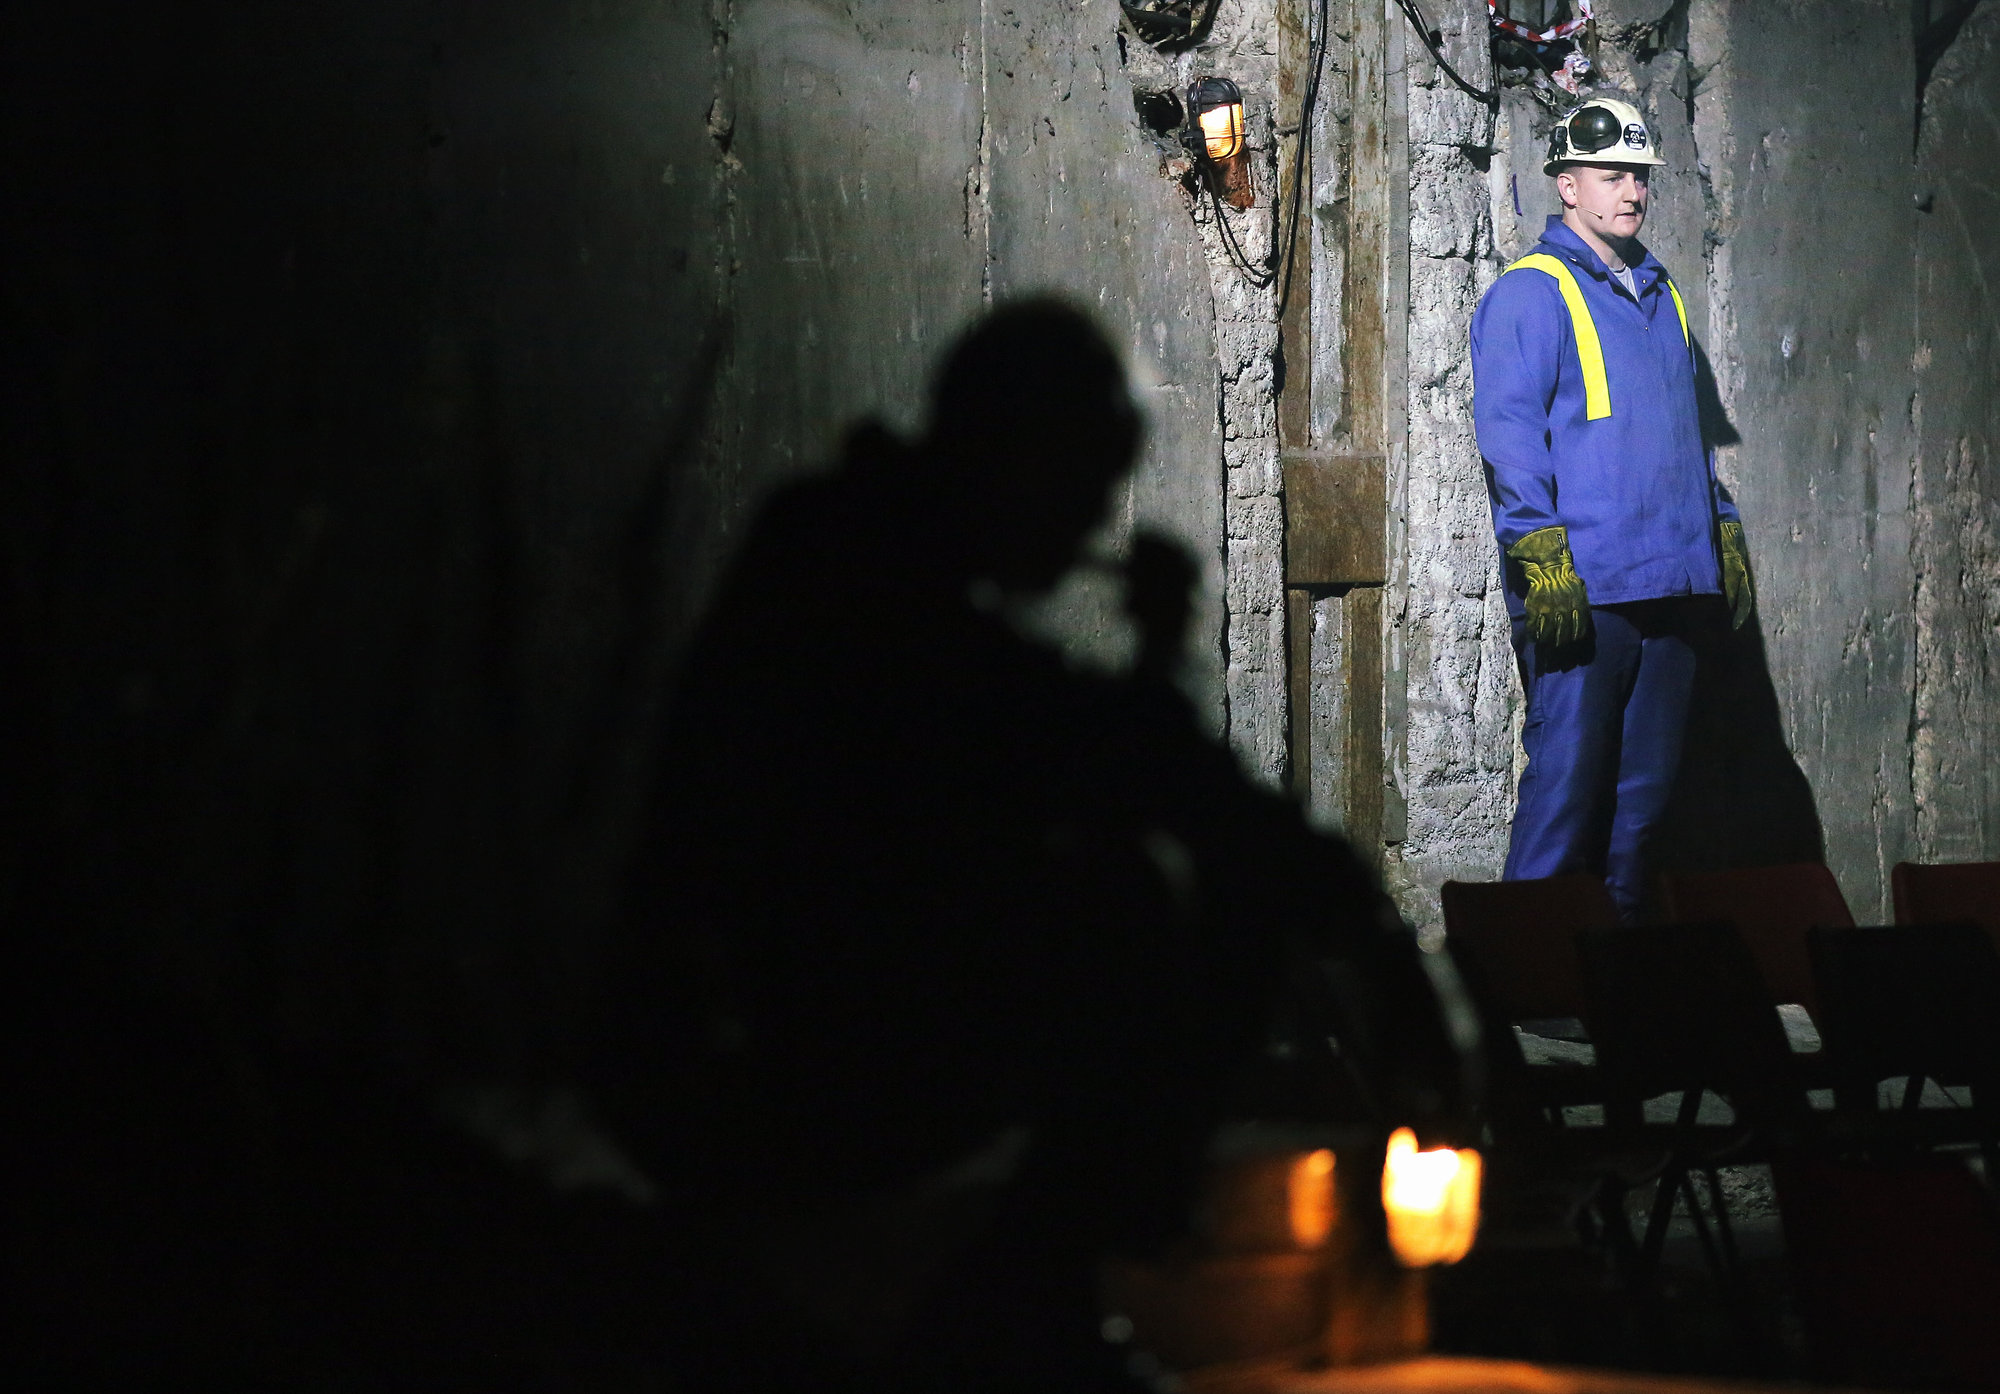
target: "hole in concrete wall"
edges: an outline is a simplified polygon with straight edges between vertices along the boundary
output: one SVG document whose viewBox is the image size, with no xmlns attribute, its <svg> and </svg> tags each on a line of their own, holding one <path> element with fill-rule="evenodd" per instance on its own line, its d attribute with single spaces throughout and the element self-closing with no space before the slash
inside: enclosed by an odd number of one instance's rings
<svg viewBox="0 0 2000 1394">
<path fill-rule="evenodd" d="M 1664 16 L 1639 30 L 1632 40 L 1633 51 L 1640 62 L 1650 64 L 1661 54 L 1670 50 L 1685 50 L 1687 40 L 1689 0 L 1677 0 Z"/>
<path fill-rule="evenodd" d="M 1171 135 L 1181 128 L 1184 118 L 1182 103 L 1173 91 L 1134 90 L 1134 107 L 1140 123 L 1155 134 L 1165 136 Z"/>
<path fill-rule="evenodd" d="M 1933 72 L 1978 4 L 1980 0 L 1913 0 L 1912 14 L 1916 51 L 1916 92 L 1915 113 L 1916 135 L 1921 136 L 1925 93 Z"/>
<path fill-rule="evenodd" d="M 1221 0 L 1120 0 L 1120 8 L 1126 21 L 1143 41 L 1166 52 L 1178 51 L 1205 40 L 1212 29 Z"/>
<path fill-rule="evenodd" d="M 1568 59 L 1586 53 L 1579 41 L 1585 38 L 1585 33 L 1572 34 L 1543 44 L 1495 25 L 1490 35 L 1495 87 L 1525 87 L 1533 89 L 1543 104 L 1566 109 L 1577 101 L 1572 88 L 1559 85 Z M 1576 19 L 1574 0 L 1501 0 L 1496 16 L 1541 34 Z M 1674 14 L 1684 9 L 1689 0 L 1672 0 L 1672 11 L 1650 28 L 1670 24 Z"/>
</svg>

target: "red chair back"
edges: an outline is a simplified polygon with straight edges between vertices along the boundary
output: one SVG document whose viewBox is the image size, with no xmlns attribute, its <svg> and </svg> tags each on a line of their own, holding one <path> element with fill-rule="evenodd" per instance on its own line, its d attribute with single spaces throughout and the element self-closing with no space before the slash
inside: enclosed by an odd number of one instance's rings
<svg viewBox="0 0 2000 1394">
<path fill-rule="evenodd" d="M 1818 1003 L 1806 933 L 1815 926 L 1853 927 L 1854 918 L 1830 870 L 1818 862 L 1712 872 L 1669 874 L 1660 878 L 1667 918 L 1679 922 L 1722 921 L 1735 925 L 1753 954 L 1777 1003 L 1800 1003 L 1817 1017 Z"/>
<path fill-rule="evenodd" d="M 1579 874 L 1544 879 L 1481 883 L 1446 881 L 1440 890 L 1448 942 L 1455 956 L 1464 959 L 1496 1006 L 1512 1021 L 1546 1018 L 1582 1018 L 1586 999 L 1575 939 L 1579 930 L 1617 926 L 1619 916 L 1601 879 Z"/>
<path fill-rule="evenodd" d="M 2000 862 L 1925 865 L 1903 862 L 1893 867 L 1891 881 L 1897 925 L 1976 923 L 2000 948 Z"/>
</svg>

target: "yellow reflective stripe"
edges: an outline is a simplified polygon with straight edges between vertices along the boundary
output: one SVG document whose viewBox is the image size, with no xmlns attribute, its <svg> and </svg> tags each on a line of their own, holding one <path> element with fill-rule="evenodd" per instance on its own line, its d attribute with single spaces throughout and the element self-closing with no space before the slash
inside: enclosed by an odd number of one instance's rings
<svg viewBox="0 0 2000 1394">
<path fill-rule="evenodd" d="M 1506 268 L 1509 272 L 1525 268 L 1543 271 L 1556 281 L 1569 312 L 1580 359 L 1586 397 L 1586 420 L 1610 418 L 1611 409 L 1605 363 L 1600 340 L 1578 284 L 1570 268 L 1556 257 L 1534 252 Z"/>
<path fill-rule="evenodd" d="M 1684 303 L 1677 289 L 1669 278 L 1662 277 L 1666 283 L 1675 304 L 1683 332 L 1684 342 L 1692 353 L 1692 347 L 1687 315 Z"/>
</svg>

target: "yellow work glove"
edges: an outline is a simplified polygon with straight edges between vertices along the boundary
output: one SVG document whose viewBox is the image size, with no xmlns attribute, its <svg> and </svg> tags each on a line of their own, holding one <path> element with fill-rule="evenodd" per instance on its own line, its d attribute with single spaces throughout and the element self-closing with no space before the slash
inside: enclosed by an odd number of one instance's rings
<svg viewBox="0 0 2000 1394">
<path fill-rule="evenodd" d="M 1752 612 L 1755 596 L 1749 569 L 1747 551 L 1741 523 L 1737 521 L 1722 521 L 1719 528 L 1721 576 L 1725 597 L 1730 608 L 1732 628 L 1740 628 Z"/>
<path fill-rule="evenodd" d="M 1533 641 L 1559 646 L 1580 640 L 1589 630 L 1589 600 L 1584 582 L 1575 570 L 1564 526 L 1553 526 L 1535 530 L 1507 549 L 1506 555 L 1521 564 L 1529 586 L 1525 599 L 1527 633 Z"/>
</svg>

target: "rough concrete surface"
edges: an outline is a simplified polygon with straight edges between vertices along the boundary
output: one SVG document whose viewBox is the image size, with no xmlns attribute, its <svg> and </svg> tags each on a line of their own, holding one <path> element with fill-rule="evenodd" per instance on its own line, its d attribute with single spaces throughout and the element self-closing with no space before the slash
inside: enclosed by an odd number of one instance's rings
<svg viewBox="0 0 2000 1394">
<path fill-rule="evenodd" d="M 1206 255 L 1213 297 L 1226 482 L 1228 648 L 1226 672 L 1230 742 L 1246 767 L 1275 785 L 1286 771 L 1287 707 L 1282 505 L 1275 398 L 1276 288 L 1257 288 L 1232 264 L 1215 221 L 1218 209 L 1204 198 L 1192 206 Z M 1258 199 L 1252 210 L 1220 209 L 1242 250 L 1260 266 L 1268 257 L 1277 234 L 1278 152 L 1294 148 L 1275 136 L 1278 33 L 1274 0 L 1223 0 L 1207 38 L 1172 64 L 1182 87 L 1196 75 L 1229 76 L 1243 92 Z"/>
<path fill-rule="evenodd" d="M 1401 608 L 1388 621 L 1401 631 L 1407 686 L 1406 763 L 1392 773 L 1408 804 L 1407 838 L 1391 851 L 1391 879 L 1408 914 L 1422 925 L 1437 923 L 1436 886 L 1450 878 L 1489 879 L 1503 860 L 1512 799 L 1514 707 L 1518 702 L 1481 462 L 1473 432 L 1468 341 L 1471 314 L 1496 271 L 1487 153 L 1493 144 L 1495 119 L 1486 107 L 1451 84 L 1419 43 L 1408 43 L 1410 230 L 1408 370 L 1407 579 Z M 1433 11 L 1447 36 L 1446 57 L 1471 83 L 1491 82 L 1484 4 L 1455 0 Z"/>
<path fill-rule="evenodd" d="M 1118 505 L 1109 543 L 1139 521 L 1181 537 L 1201 559 L 1206 590 L 1189 656 L 1189 688 L 1222 727 L 1222 518 L 1214 340 L 1206 274 L 1178 189 L 1159 176 L 1159 152 L 1139 131 L 1119 54 L 1117 9 L 1105 0 L 1044 0 L 1040 3 L 838 6 L 799 0 L 742 0 L 719 13 L 715 99 L 742 131 L 713 161 L 726 192 L 720 221 L 741 240 L 726 284 L 735 336 L 716 416 L 736 431 L 713 462 L 729 507 L 747 508 L 771 479 L 823 461 L 844 424 L 871 409 L 913 426 L 926 378 L 952 337 L 987 302 L 1053 292 L 1090 307 L 1129 356 L 1149 425 L 1146 457 Z M 1082 582 L 1045 605 L 1037 620 L 1087 661 L 1113 661 L 1128 640 L 1107 587 Z"/>
<path fill-rule="evenodd" d="M 1104 539 L 1144 522 L 1180 535 L 1205 568 L 1186 686 L 1253 771 L 1282 777 L 1288 720 L 1274 290 L 1246 282 L 1132 99 L 1210 73 L 1236 78 L 1247 100 L 1257 207 L 1222 216 L 1254 259 L 1278 229 L 1280 5 L 1317 13 L 1311 0 L 1222 0 L 1213 29 L 1176 55 L 1122 37 L 1114 0 L 689 0 L 403 6 L 359 0 L 261 16 L 201 3 L 168 20 L 96 5 L 36 13 L 7 48 L 9 305 L 7 563 L 28 585 L 3 634 L 32 658 L 5 696 L 11 720 L 48 736 L 6 756 L 26 807 L 48 807 L 0 889 L 72 905 L 79 936 L 148 924 L 201 976 L 234 925 L 272 925 L 264 964 L 294 1025 L 369 1017 L 396 972 L 452 980 L 471 1002 L 519 995 L 464 1031 L 546 1012 L 587 972 L 644 766 L 645 733 L 674 648 L 761 498 L 829 459 L 846 424 L 869 412 L 914 428 L 937 356 L 992 299 L 1053 288 L 1092 306 L 1127 353 L 1151 424 L 1147 454 Z M 1684 866 L 1826 855 L 1863 918 L 1879 918 L 1895 859 L 2000 856 L 2000 520 L 1994 513 L 1996 6 L 1980 5 L 1928 75 L 1920 125 L 1909 7 L 1892 0 L 1604 0 L 1595 39 L 1600 84 L 1636 100 L 1663 138 L 1649 238 L 1683 289 L 1712 380 L 1721 474 L 1743 505 L 1762 601 L 1753 626 L 1709 655 L 1669 858 Z M 1431 924 L 1440 880 L 1498 874 L 1511 810 L 1519 705 L 1470 410 L 1465 332 L 1477 299 L 1553 205 L 1539 167 L 1548 109 L 1511 88 L 1495 114 L 1445 81 L 1394 7 L 1335 0 L 1308 207 L 1315 446 L 1340 435 L 1346 79 L 1389 64 L 1408 290 L 1384 377 L 1408 386 L 1387 411 L 1390 551 L 1382 641 L 1387 869 L 1413 918 Z M 1083 577 L 1035 617 L 1085 661 L 1114 661 L 1129 643 L 1108 585 Z M 1335 596 L 1318 598 L 1308 725 L 1324 734 L 1347 720 L 1339 658 L 1358 651 Z M 1437 0 L 1450 58 L 1473 83 L 1491 82 L 1483 5 Z"/>
<path fill-rule="evenodd" d="M 6 621 L 34 676 L 7 697 L 46 741 L 8 767 L 29 808 L 62 803 L 0 890 L 65 904 L 79 944 L 144 924 L 193 981 L 250 940 L 286 1030 L 397 1034 L 396 1049 L 537 1054 L 582 1000 L 645 778 L 647 737 L 672 654 L 760 500 L 779 482 L 828 463 L 846 426 L 869 412 L 915 427 L 929 376 L 954 335 L 993 298 L 1055 289 L 1089 305 L 1129 356 L 1150 427 L 1147 453 L 1110 531 L 1144 521 L 1182 537 L 1205 569 L 1186 685 L 1219 730 L 1224 722 L 1222 377 L 1202 237 L 1133 109 L 1112 0 L 629 1 L 407 7 L 363 1 L 255 16 L 197 3 L 173 21 L 92 5 L 34 16 L 8 48 L 10 379 L 25 409 L 9 415 L 8 565 L 35 598 Z M 1044 618 L 1087 660 L 1125 642 L 1103 589 L 1062 597 Z M 1233 358 L 1241 437 L 1257 437 L 1259 357 Z M 477 1003 L 421 1026 L 400 1018 L 413 1001 Z"/>
<path fill-rule="evenodd" d="M 1916 697 L 1912 721 L 1916 851 L 1923 860 L 1982 860 L 2000 851 L 2000 587 L 2000 481 L 1994 474 L 2000 426 L 2000 198 L 1993 172 L 1993 152 L 2000 147 L 2000 8 L 1987 3 L 1976 9 L 1928 81 L 1918 142 L 1915 194 L 1918 200 L 1914 424 L 1917 435 L 1917 463 L 1910 498 L 1915 577 Z"/>
<path fill-rule="evenodd" d="M 1885 920 L 1888 867 L 1912 851 L 1909 727 L 1913 686 L 1909 493 L 1915 448 L 1907 367 L 1914 349 L 1913 176 L 1910 156 L 1912 57 L 1907 47 L 1883 42 L 1907 10 L 1886 0 L 1792 6 L 1785 24 L 1761 6 L 1737 6 L 1728 23 L 1733 214 L 1716 231 L 1731 249 L 1727 295 L 1734 312 L 1729 413 L 1743 439 L 1730 463 L 1761 596 L 1758 615 L 1791 749 L 1816 796 L 1827 854 L 1859 917 Z"/>
<path fill-rule="evenodd" d="M 1695 867 L 1825 856 L 1863 920 L 1888 917 L 1886 873 L 1898 858 L 1966 859 L 1999 855 L 1992 762 L 1996 598 L 2000 596 L 1990 452 L 1994 429 L 1991 186 L 1979 171 L 1993 144 L 1994 12 L 1982 6 L 1936 68 L 1914 159 L 1914 78 L 1905 9 L 1864 0 L 1778 7 L 1699 0 L 1600 8 L 1595 85 L 1631 99 L 1657 128 L 1668 165 L 1655 173 L 1646 240 L 1682 288 L 1713 392 L 1703 402 L 1723 479 L 1743 507 L 1761 601 L 1753 626 L 1706 651 L 1680 796 L 1660 847 L 1662 865 Z M 1489 175 L 1475 211 L 1462 152 L 1480 147 L 1427 84 L 1421 58 L 1410 63 L 1412 159 L 1408 663 L 1409 841 L 1390 850 L 1413 918 L 1433 918 L 1438 879 L 1498 875 L 1510 813 L 1518 687 L 1501 639 L 1490 536 L 1457 374 L 1470 302 L 1499 268 L 1529 248 L 1554 200 L 1539 165 L 1552 112 L 1519 88 L 1503 93 Z"/>
<path fill-rule="evenodd" d="M 1202 565 L 1203 587 L 1184 681 L 1219 731 L 1235 725 L 1225 709 L 1224 644 L 1232 637 L 1224 609 L 1223 464 L 1217 405 L 1216 329 L 1202 247 L 1189 221 L 1182 189 L 1161 175 L 1160 149 L 1138 128 L 1131 81 L 1123 69 L 1115 7 L 1098 0 L 1004 8 L 988 19 L 985 63 L 989 154 L 985 204 L 994 297 L 1056 291 L 1090 307 L 1124 341 L 1149 426 L 1145 458 L 1116 507 L 1109 542 L 1139 523 L 1181 538 Z M 1113 595 L 1085 584 L 1059 595 L 1056 634 L 1113 661 L 1129 641 Z"/>
</svg>

